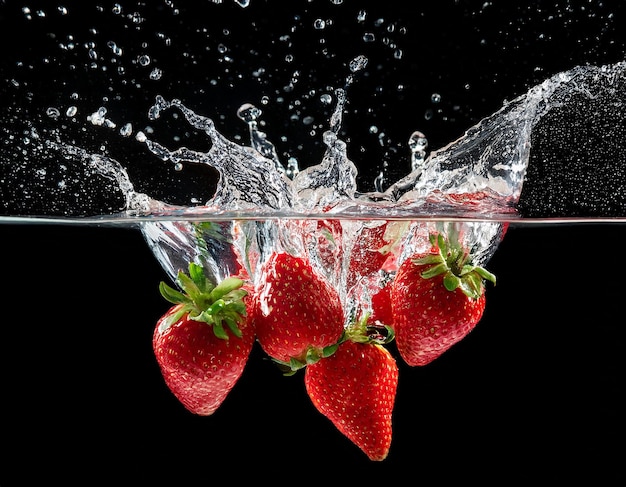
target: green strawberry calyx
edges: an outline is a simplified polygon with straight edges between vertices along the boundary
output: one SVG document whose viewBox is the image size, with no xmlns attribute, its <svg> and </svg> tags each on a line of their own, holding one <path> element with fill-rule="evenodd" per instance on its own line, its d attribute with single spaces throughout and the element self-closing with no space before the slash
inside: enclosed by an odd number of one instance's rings
<svg viewBox="0 0 626 487">
<path fill-rule="evenodd" d="M 202 266 L 192 262 L 189 266 L 189 274 L 179 271 L 176 281 L 181 291 L 175 289 L 164 282 L 160 282 L 159 289 L 161 294 L 167 301 L 180 306 L 161 323 L 162 329 L 166 329 L 185 315 L 196 321 L 204 322 L 211 326 L 217 338 L 228 340 L 230 335 L 227 331 L 240 338 L 242 333 L 238 325 L 243 321 L 246 314 L 246 307 L 242 299 L 249 293 L 242 288 L 244 281 L 235 277 L 228 277 L 215 286 L 204 274 Z"/>
<path fill-rule="evenodd" d="M 442 275 L 444 287 L 449 291 L 453 291 L 458 288 L 467 296 L 476 300 L 483 294 L 485 280 L 496 284 L 496 276 L 484 268 L 472 264 L 470 258 L 470 252 L 462 246 L 457 237 L 448 238 L 440 233 L 430 233 L 429 239 L 435 251 L 422 257 L 413 259 L 413 263 L 420 266 L 429 266 L 420 274 L 422 278 L 427 279 Z"/>
<path fill-rule="evenodd" d="M 318 348 L 311 346 L 306 350 L 303 359 L 292 357 L 288 362 L 272 359 L 283 370 L 283 375 L 288 376 L 295 374 L 297 371 L 317 362 L 334 354 L 342 343 L 349 340 L 364 344 L 369 343 L 383 345 L 391 342 L 395 337 L 393 329 L 387 325 L 376 325 L 368 323 L 369 313 L 346 328 L 337 342 L 322 348 Z"/>
</svg>

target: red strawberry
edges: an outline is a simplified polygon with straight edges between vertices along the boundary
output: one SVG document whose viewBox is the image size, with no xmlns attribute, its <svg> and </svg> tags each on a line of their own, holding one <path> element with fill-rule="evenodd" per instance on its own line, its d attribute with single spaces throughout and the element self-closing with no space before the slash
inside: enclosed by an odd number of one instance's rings
<svg viewBox="0 0 626 487">
<path fill-rule="evenodd" d="M 393 322 L 393 316 L 391 304 L 391 285 L 387 284 L 380 288 L 376 293 L 372 295 L 371 300 L 372 312 L 370 318 L 370 322 L 374 322 L 378 321 L 384 325 L 392 326 Z"/>
<path fill-rule="evenodd" d="M 398 351 L 406 363 L 412 366 L 425 365 L 433 361 L 470 332 L 481 318 L 485 307 L 484 279 L 495 282 L 495 276 L 484 269 L 470 265 L 468 252 L 463 249 L 456 238 L 449 240 L 442 235 L 431 235 L 432 248 L 430 252 L 413 255 L 402 263 L 391 285 L 391 301 L 393 316 L 393 323 Z"/>
<path fill-rule="evenodd" d="M 184 292 L 177 291 L 162 282 L 159 288 L 164 297 L 175 305 L 166 312 L 158 322 L 153 334 L 153 350 L 167 386 L 183 405 L 193 413 L 204 416 L 213 414 L 222 403 L 243 372 L 255 339 L 253 329 L 247 318 L 246 306 L 243 301 L 248 292 L 242 288 L 243 280 L 229 277 L 214 287 L 205 276 L 201 267 L 192 263 L 189 267 L 189 277 L 180 271 L 177 281 Z"/>
<path fill-rule="evenodd" d="M 358 235 L 354 239 L 354 243 L 351 252 L 347 277 L 347 288 L 350 289 L 356 284 L 361 277 L 365 277 L 381 269 L 388 257 L 389 247 L 388 243 L 385 239 L 385 234 L 387 227 L 387 222 L 383 222 L 382 224 L 374 226 L 363 226 L 360 230 Z"/>
<path fill-rule="evenodd" d="M 303 364 L 321 356 L 324 348 L 336 344 L 344 330 L 344 319 L 343 310 L 338 293 L 326 280 L 316 274 L 307 260 L 282 252 L 272 254 L 263 268 L 260 285 L 256 292 L 257 300 L 253 321 L 259 344 L 268 355 L 279 362 Z"/>
<path fill-rule="evenodd" d="M 386 348 L 375 342 L 358 343 L 349 338 L 345 341 L 341 342 L 333 354 L 307 366 L 305 370 L 305 385 L 307 393 L 316 409 L 330 420 L 340 432 L 356 445 L 373 461 L 382 461 L 388 456 L 392 438 L 392 415 L 398 383 L 398 368 L 396 362 Z"/>
</svg>

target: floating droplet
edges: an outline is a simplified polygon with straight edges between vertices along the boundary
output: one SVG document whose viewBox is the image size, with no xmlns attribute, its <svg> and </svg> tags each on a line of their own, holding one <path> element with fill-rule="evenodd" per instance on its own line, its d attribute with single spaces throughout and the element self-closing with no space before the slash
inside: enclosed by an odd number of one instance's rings
<svg viewBox="0 0 626 487">
<path fill-rule="evenodd" d="M 414 170 L 421 166 L 425 160 L 427 155 L 428 141 L 426 137 L 422 132 L 418 131 L 414 131 L 411 135 L 409 139 L 408 143 L 411 153 L 411 162 L 412 170 Z"/>
<path fill-rule="evenodd" d="M 251 123 L 255 122 L 259 118 L 262 113 L 260 109 L 253 105 L 248 103 L 241 105 L 237 112 L 237 116 L 242 120 L 247 123 Z"/>
<path fill-rule="evenodd" d="M 157 80 L 161 79 L 163 73 L 161 69 L 155 67 L 150 73 L 149 78 L 152 80 Z"/>
<path fill-rule="evenodd" d="M 324 29 L 326 25 L 326 23 L 323 19 L 319 19 L 319 18 L 314 21 L 313 25 L 315 29 L 320 30 Z"/>
<path fill-rule="evenodd" d="M 328 105 L 332 103 L 332 97 L 330 94 L 326 93 L 325 93 L 321 95 L 320 96 L 320 100 L 324 105 Z"/>
<path fill-rule="evenodd" d="M 60 112 L 57 108 L 53 107 L 49 107 L 46 111 L 46 115 L 51 118 L 55 119 L 59 117 L 60 116 Z"/>
<path fill-rule="evenodd" d="M 132 125 L 131 123 L 127 123 L 123 125 L 120 130 L 120 135 L 127 137 L 131 135 L 132 133 Z"/>
<path fill-rule="evenodd" d="M 368 62 L 368 61 L 367 57 L 363 55 L 359 55 L 352 60 L 350 61 L 349 66 L 350 71 L 354 73 L 363 69 L 367 66 Z"/>
</svg>

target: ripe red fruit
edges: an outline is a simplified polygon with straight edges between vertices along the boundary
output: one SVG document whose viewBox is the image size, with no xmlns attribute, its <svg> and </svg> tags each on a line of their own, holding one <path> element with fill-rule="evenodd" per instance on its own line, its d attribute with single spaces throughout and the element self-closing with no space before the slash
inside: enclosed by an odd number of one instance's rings
<svg viewBox="0 0 626 487">
<path fill-rule="evenodd" d="M 395 331 L 397 348 L 404 361 L 410 366 L 425 365 L 433 361 L 468 334 L 476 325 L 483 315 L 485 304 L 484 279 L 495 282 L 495 277 L 484 269 L 470 264 L 468 252 L 460 246 L 455 237 L 449 240 L 440 234 L 431 236 L 432 249 L 428 252 L 411 256 L 402 263 L 391 285 L 391 302 L 393 317 L 392 325 Z"/>
<path fill-rule="evenodd" d="M 349 339 L 339 344 L 335 353 L 307 366 L 305 370 L 305 385 L 307 393 L 316 409 L 329 419 L 339 431 L 357 446 L 373 461 L 382 461 L 388 456 L 392 438 L 392 415 L 398 383 L 398 368 L 396 362 L 386 348 L 376 343 L 358 343 Z"/>
<path fill-rule="evenodd" d="M 389 243 L 385 238 L 385 234 L 387 227 L 387 221 L 380 224 L 369 226 L 370 225 L 363 226 L 355 237 L 351 251 L 346 282 L 347 289 L 351 289 L 360 279 L 380 270 L 383 266 L 388 257 L 389 249 Z"/>
<path fill-rule="evenodd" d="M 263 268 L 260 284 L 256 290 L 256 301 L 253 320 L 258 342 L 264 351 L 275 360 L 285 363 L 291 362 L 304 364 L 320 357 L 324 348 L 336 344 L 344 331 L 344 314 L 338 293 L 329 283 L 315 272 L 307 260 L 281 252 L 273 254 Z"/>
<path fill-rule="evenodd" d="M 372 323 L 378 322 L 384 325 L 392 326 L 393 322 L 393 316 L 391 304 L 391 284 L 386 284 L 375 293 L 372 295 L 371 300 L 372 312 L 369 318 Z"/>
<path fill-rule="evenodd" d="M 244 302 L 247 292 L 242 288 L 243 280 L 229 277 L 214 287 L 204 275 L 201 267 L 193 263 L 189 265 L 190 275 L 179 273 L 178 280 L 183 292 L 175 290 L 164 283 L 159 287 L 163 296 L 174 304 L 159 320 L 153 333 L 153 350 L 166 384 L 171 391 L 186 408 L 193 413 L 204 416 L 213 414 L 222 403 L 242 374 L 255 340 L 253 328 L 246 317 L 247 313 Z"/>
</svg>

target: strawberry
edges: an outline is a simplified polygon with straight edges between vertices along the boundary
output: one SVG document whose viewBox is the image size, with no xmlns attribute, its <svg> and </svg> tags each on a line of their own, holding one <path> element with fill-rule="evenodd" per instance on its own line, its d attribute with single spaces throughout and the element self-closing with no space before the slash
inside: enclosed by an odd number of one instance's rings
<svg viewBox="0 0 626 487">
<path fill-rule="evenodd" d="M 374 323 L 377 321 L 384 325 L 392 326 L 393 322 L 393 316 L 391 304 L 391 285 L 385 285 L 372 295 L 371 300 L 372 312 L 370 316 L 370 322 Z"/>
<path fill-rule="evenodd" d="M 316 409 L 331 421 L 339 431 L 366 454 L 371 461 L 382 461 L 388 456 L 392 438 L 392 417 L 398 382 L 398 369 L 396 361 L 378 339 L 355 338 L 347 331 L 345 340 L 340 342 L 333 354 L 307 366 L 305 370 L 305 386 L 307 393 Z"/>
<path fill-rule="evenodd" d="M 166 384 L 179 401 L 192 413 L 204 416 L 213 414 L 222 403 L 243 372 L 255 339 L 253 329 L 248 319 L 244 299 L 248 293 L 242 288 L 244 281 L 233 277 L 227 278 L 215 287 L 206 277 L 201 266 L 191 263 L 189 267 L 189 276 L 179 271 L 177 281 L 183 292 L 179 292 L 162 282 L 160 286 L 161 294 L 174 305 L 159 319 L 153 334 L 153 350 Z"/>
<path fill-rule="evenodd" d="M 397 349 L 404 361 L 410 366 L 425 365 L 433 361 L 470 332 L 482 317 L 485 305 L 484 279 L 495 283 L 495 277 L 483 268 L 474 266 L 469 261 L 469 253 L 463 249 L 455 235 L 449 239 L 440 234 L 430 234 L 431 248 L 428 252 L 414 254 L 402 263 L 391 285 L 391 302 Z"/>
<path fill-rule="evenodd" d="M 383 222 L 382 224 L 374 226 L 363 226 L 360 230 L 358 235 L 354 239 L 354 243 L 352 248 L 348 267 L 347 282 L 347 288 L 351 289 L 360 279 L 380 270 L 387 259 L 389 250 L 388 242 L 385 238 L 385 232 L 387 228 L 387 222 Z"/>
<path fill-rule="evenodd" d="M 324 348 L 336 344 L 344 330 L 344 319 L 343 310 L 338 293 L 328 282 L 316 273 L 307 260 L 282 252 L 275 252 L 270 257 L 262 270 L 261 283 L 256 292 L 257 300 L 254 313 L 254 325 L 258 341 L 261 347 L 270 357 L 279 362 L 296 364 L 305 364 L 321 356 Z"/>
</svg>

